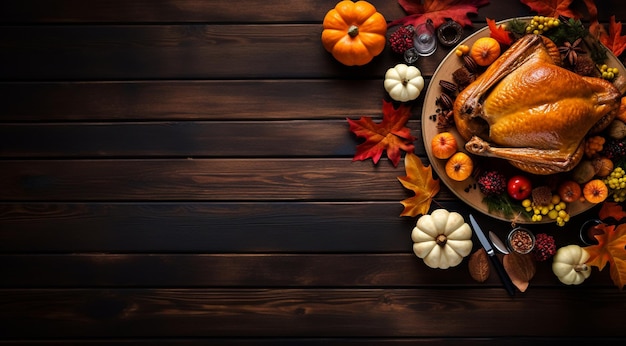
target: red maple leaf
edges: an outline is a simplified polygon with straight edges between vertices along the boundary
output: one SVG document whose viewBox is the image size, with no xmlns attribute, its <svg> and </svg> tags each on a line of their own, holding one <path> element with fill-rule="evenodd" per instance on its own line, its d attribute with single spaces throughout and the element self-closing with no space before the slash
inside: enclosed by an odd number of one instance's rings
<svg viewBox="0 0 626 346">
<path fill-rule="evenodd" d="M 601 28 L 598 31 L 598 38 L 608 49 L 612 51 L 615 56 L 619 56 L 623 53 L 626 48 L 626 36 L 621 36 L 622 28 L 622 22 L 615 22 L 615 16 L 611 16 L 609 24 L 609 32 L 607 35 L 606 31 Z"/>
<path fill-rule="evenodd" d="M 383 120 L 379 123 L 374 123 L 371 117 L 364 116 L 357 120 L 347 119 L 350 125 L 350 130 L 358 137 L 365 138 L 365 142 L 358 145 L 353 161 L 371 158 L 376 165 L 385 149 L 388 157 L 392 162 L 395 168 L 398 164 L 401 157 L 400 149 L 411 153 L 414 149 L 415 137 L 410 134 L 411 130 L 405 126 L 411 115 L 411 107 L 406 105 L 400 105 L 396 110 L 392 103 L 383 100 Z"/>
<path fill-rule="evenodd" d="M 601 271 L 608 264 L 610 264 L 610 275 L 615 285 L 621 289 L 626 285 L 626 224 L 617 225 L 619 226 L 603 224 L 603 234 L 594 235 L 599 244 L 592 246 L 588 246 L 583 249 L 588 252 L 590 256 L 586 263 L 587 265 L 596 267 Z"/>
<path fill-rule="evenodd" d="M 573 0 L 519 0 L 524 4 L 530 7 L 530 10 L 536 12 L 537 14 L 542 16 L 557 17 L 560 15 L 571 18 L 580 18 L 580 14 L 574 11 L 569 8 Z"/>
<path fill-rule="evenodd" d="M 486 18 L 486 21 L 490 30 L 490 37 L 494 38 L 500 43 L 506 45 L 510 45 L 513 41 L 509 31 L 508 31 L 501 25 L 497 25 L 495 20 L 493 19 Z"/>
<path fill-rule="evenodd" d="M 471 13 L 476 14 L 479 7 L 489 4 L 489 0 L 424 0 L 422 5 L 420 0 L 398 0 L 398 2 L 408 15 L 404 17 L 389 23 L 389 27 L 397 25 L 406 25 L 410 24 L 416 27 L 420 24 L 425 23 L 427 19 L 431 19 L 435 28 L 446 22 L 447 19 L 451 19 L 457 22 L 463 26 L 469 26 L 473 24 L 467 15 Z"/>
</svg>

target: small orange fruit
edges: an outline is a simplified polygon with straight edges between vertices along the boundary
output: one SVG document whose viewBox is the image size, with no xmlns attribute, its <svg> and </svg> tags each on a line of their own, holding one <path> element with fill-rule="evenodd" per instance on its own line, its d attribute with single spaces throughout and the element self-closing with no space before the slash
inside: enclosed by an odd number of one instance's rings
<svg viewBox="0 0 626 346">
<path fill-rule="evenodd" d="M 441 132 L 434 136 L 431 142 L 431 149 L 434 156 L 439 159 L 446 159 L 450 158 L 453 154 L 457 152 L 457 143 L 456 139 L 452 133 L 448 132 Z"/>
<path fill-rule="evenodd" d="M 448 159 L 445 166 L 445 169 L 447 176 L 456 181 L 462 181 L 468 178 L 471 174 L 473 170 L 473 162 L 470 156 L 463 152 L 457 152 Z"/>
<path fill-rule="evenodd" d="M 500 55 L 501 51 L 499 42 L 493 38 L 489 37 L 482 37 L 475 41 L 471 48 L 469 55 L 473 58 L 476 63 L 481 66 L 487 66 L 494 62 Z"/>
<path fill-rule="evenodd" d="M 583 189 L 583 195 L 586 200 L 591 203 L 597 204 L 603 202 L 608 196 L 608 188 L 602 180 L 598 179 L 594 179 L 586 183 Z"/>
</svg>

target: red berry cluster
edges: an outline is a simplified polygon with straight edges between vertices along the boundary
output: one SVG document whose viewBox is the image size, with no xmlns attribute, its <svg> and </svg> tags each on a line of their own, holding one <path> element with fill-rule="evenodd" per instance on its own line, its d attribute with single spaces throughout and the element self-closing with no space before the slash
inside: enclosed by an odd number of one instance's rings
<svg viewBox="0 0 626 346">
<path fill-rule="evenodd" d="M 413 41 L 414 29 L 412 25 L 407 25 L 399 28 L 393 33 L 390 36 L 389 40 L 391 47 L 392 51 L 398 54 L 404 54 L 405 51 L 413 47 Z"/>
<path fill-rule="evenodd" d="M 494 196 L 499 195 L 505 192 L 507 185 L 507 181 L 505 176 L 498 171 L 492 170 L 484 173 L 477 179 L 477 183 L 481 192 L 487 196 Z"/>
<path fill-rule="evenodd" d="M 557 252 L 556 248 L 555 241 L 553 237 L 549 235 L 544 233 L 540 233 L 535 236 L 536 240 L 536 244 L 533 250 L 533 254 L 534 258 L 538 261 L 544 261 L 552 257 Z"/>
</svg>

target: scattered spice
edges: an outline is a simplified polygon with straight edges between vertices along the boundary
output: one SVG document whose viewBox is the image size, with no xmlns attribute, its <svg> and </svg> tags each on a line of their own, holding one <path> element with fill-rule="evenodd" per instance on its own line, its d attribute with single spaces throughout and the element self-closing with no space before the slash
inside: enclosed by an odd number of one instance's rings
<svg viewBox="0 0 626 346">
<path fill-rule="evenodd" d="M 565 41 L 562 46 L 558 47 L 559 51 L 562 55 L 564 60 L 568 61 L 571 66 L 575 66 L 578 58 L 578 54 L 585 54 L 584 50 L 580 46 L 581 41 L 582 43 L 582 38 L 578 38 L 573 42 Z"/>
<path fill-rule="evenodd" d="M 509 247 L 514 251 L 520 254 L 526 254 L 532 251 L 535 244 L 535 240 L 533 235 L 528 230 L 521 228 L 516 228 L 510 232 L 507 239 Z"/>
</svg>

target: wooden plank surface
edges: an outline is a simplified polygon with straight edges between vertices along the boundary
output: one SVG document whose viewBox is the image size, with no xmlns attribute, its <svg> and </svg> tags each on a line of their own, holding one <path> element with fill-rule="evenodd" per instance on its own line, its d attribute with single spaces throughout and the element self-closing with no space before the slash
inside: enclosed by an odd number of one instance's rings
<svg viewBox="0 0 626 346">
<path fill-rule="evenodd" d="M 18 82 L 0 83 L 0 95 L 7 101 L 0 115 L 0 120 L 4 122 L 116 121 L 149 120 L 259 120 L 316 119 L 342 119 L 364 115 L 380 117 L 383 85 L 380 80 L 353 80 L 300 79 L 296 80 L 243 80 L 149 81 L 71 82 L 23 83 Z M 315 108 L 304 106 L 309 102 L 315 104 Z M 68 98 L 74 102 L 65 102 Z"/>
<path fill-rule="evenodd" d="M 223 253 L 199 254 L 152 253 L 148 254 L 42 254 L 35 257 L 29 254 L 13 255 L 3 255 L 0 265 L 0 274 L 13 280 L 0 282 L 0 287 L 7 288 L 65 288 L 72 287 L 105 288 L 113 286 L 121 288 L 148 287 L 168 288 L 185 287 L 224 287 L 284 287 L 365 288 L 376 287 L 399 288 L 440 288 L 451 289 L 459 287 L 484 289 L 503 288 L 496 272 L 491 272 L 487 281 L 479 283 L 472 279 L 466 262 L 448 270 L 429 270 L 421 260 L 417 259 L 409 247 L 402 253 L 400 249 L 393 253 L 314 253 L 280 254 L 276 253 L 242 254 Z M 537 263 L 538 272 L 530 284 L 533 291 L 558 286 L 558 279 L 551 273 L 549 261 Z M 584 283 L 586 287 L 613 288 L 608 276 L 594 272 L 593 276 Z"/>
<path fill-rule="evenodd" d="M 337 0 L 308 1 L 92 0 L 5 0 L 0 5 L 0 278 L 0 345 L 418 345 L 553 344 L 561 342 L 592 345 L 625 343 L 626 333 L 621 324 L 626 295 L 614 286 L 607 269 L 593 272 L 591 278 L 578 288 L 562 285 L 551 272 L 550 261 L 541 263 L 528 291 L 509 298 L 494 273 L 484 284 L 470 278 L 466 261 L 452 270 L 432 270 L 413 255 L 410 234 L 416 218 L 399 217 L 402 199 L 412 196 L 396 179 L 405 174 L 403 161 L 396 168 L 385 158 L 376 166 L 371 161 L 351 162 L 359 140 L 349 132 L 346 118 L 369 116 L 379 121 L 385 93 L 381 82 L 386 69 L 402 60 L 388 49 L 365 67 L 343 67 L 320 45 L 321 19 Z M 520 1 L 493 1 L 471 17 L 475 26 L 465 28 L 465 35 L 485 26 L 485 21 L 533 14 Z M 532 225 L 533 231 L 553 234 L 559 246 L 578 242 L 579 224 L 598 213 L 596 208 L 559 229 L 551 225 Z M 416 138 L 416 153 L 427 162 L 420 131 L 423 95 L 414 102 L 410 126 Z M 444 207 L 466 215 L 472 211 L 444 186 L 432 207 Z M 626 8 L 615 0 L 598 3 L 599 19 L 606 24 L 611 15 L 626 21 Z M 417 63 L 427 83 L 450 49 L 440 47 L 434 55 Z M 389 21 L 405 15 L 397 1 L 371 0 Z M 478 215 L 479 222 L 503 237 L 512 225 Z M 574 7 L 583 10 L 585 3 L 577 0 Z"/>
<path fill-rule="evenodd" d="M 622 320 L 611 318 L 616 310 L 626 309 L 623 293 L 614 289 L 532 290 L 522 299 L 513 299 L 500 289 L 472 289 L 458 288 L 452 293 L 446 289 L 315 289 L 136 289 L 114 289 L 93 290 L 75 289 L 5 289 L 0 297 L 0 318 L 4 321 L 0 328 L 0 333 L 8 338 L 25 338 L 144 337 L 148 334 L 157 337 L 222 337 L 235 335 L 250 337 L 271 337 L 278 334 L 284 337 L 310 336 L 323 337 L 384 337 L 390 334 L 402 337 L 445 337 L 451 335 L 462 335 L 466 337 L 517 337 L 520 330 L 526 330 L 525 336 L 588 337 L 599 335 L 606 337 L 624 337 Z M 570 312 L 583 310 L 596 318 L 590 321 Z"/>
</svg>

